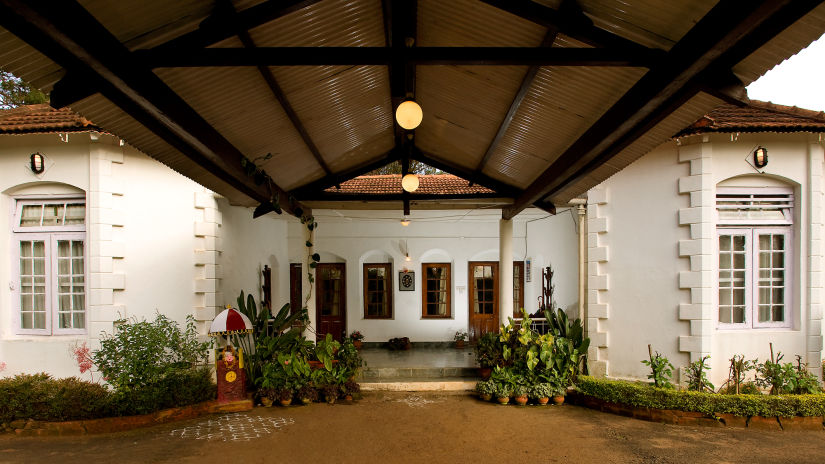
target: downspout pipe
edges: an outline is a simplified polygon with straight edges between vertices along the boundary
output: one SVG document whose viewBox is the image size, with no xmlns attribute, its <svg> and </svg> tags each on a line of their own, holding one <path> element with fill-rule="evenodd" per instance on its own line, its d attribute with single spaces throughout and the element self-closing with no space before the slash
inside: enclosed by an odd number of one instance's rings
<svg viewBox="0 0 825 464">
<path fill-rule="evenodd" d="M 583 324 L 586 336 L 589 336 L 588 317 L 587 313 L 586 296 L 587 271 L 586 264 L 586 220 L 586 199 L 576 198 L 569 201 L 569 206 L 575 207 L 577 214 L 578 238 L 578 316 Z"/>
</svg>

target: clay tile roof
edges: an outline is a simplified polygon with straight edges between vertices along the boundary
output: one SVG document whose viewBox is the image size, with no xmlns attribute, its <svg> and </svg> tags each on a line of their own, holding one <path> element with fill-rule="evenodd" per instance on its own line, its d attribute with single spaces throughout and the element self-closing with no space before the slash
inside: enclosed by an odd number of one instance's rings
<svg viewBox="0 0 825 464">
<path fill-rule="evenodd" d="M 340 184 L 340 190 L 333 186 L 324 191 L 331 193 L 356 194 L 402 194 L 401 181 L 401 175 L 397 174 L 389 175 L 367 175 L 354 178 Z M 410 196 L 429 194 L 490 194 L 494 191 L 476 184 L 468 187 L 468 181 L 456 176 L 448 174 L 434 174 L 430 175 L 419 175 L 419 188 Z"/>
<path fill-rule="evenodd" d="M 101 130 L 88 120 L 75 113 L 69 108 L 55 109 L 46 104 L 39 104 L 35 105 L 28 105 L 6 110 L 0 110 L 0 134 L 18 134 L 52 132 L 93 131 Z"/>
<path fill-rule="evenodd" d="M 825 132 L 825 113 L 788 106 L 752 100 L 748 106 L 740 107 L 728 104 L 717 107 L 712 111 L 678 133 L 675 137 L 712 132 Z"/>
</svg>

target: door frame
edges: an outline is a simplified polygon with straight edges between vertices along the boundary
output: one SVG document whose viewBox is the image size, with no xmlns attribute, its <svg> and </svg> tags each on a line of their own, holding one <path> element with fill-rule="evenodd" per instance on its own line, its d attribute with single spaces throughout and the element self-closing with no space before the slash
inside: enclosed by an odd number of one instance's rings
<svg viewBox="0 0 825 464">
<path fill-rule="evenodd" d="M 468 261 L 468 332 L 471 332 L 473 328 L 474 302 L 475 281 L 473 275 L 473 267 L 480 265 L 492 265 L 494 269 L 494 275 L 493 302 L 494 300 L 492 317 L 494 321 L 494 332 L 498 332 L 499 328 L 499 296 L 500 294 L 499 261 Z M 481 336 L 479 335 L 473 339 L 471 334 L 471 341 L 475 341 Z"/>
<path fill-rule="evenodd" d="M 341 340 L 346 335 L 347 331 L 346 291 L 346 263 L 340 262 L 334 262 L 332 263 L 319 263 L 316 265 L 315 282 L 315 289 L 316 293 L 315 302 L 315 315 L 317 339 L 321 340 L 321 310 L 320 306 L 321 296 L 321 284 L 320 271 L 322 267 L 328 267 L 333 268 L 340 267 L 341 271 L 342 279 L 341 291 L 340 316 L 342 320 L 342 326 Z"/>
</svg>

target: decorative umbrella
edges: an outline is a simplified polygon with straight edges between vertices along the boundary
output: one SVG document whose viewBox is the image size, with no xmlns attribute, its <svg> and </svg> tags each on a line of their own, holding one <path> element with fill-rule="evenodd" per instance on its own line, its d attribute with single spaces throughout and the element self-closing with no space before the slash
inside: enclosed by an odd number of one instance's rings
<svg viewBox="0 0 825 464">
<path fill-rule="evenodd" d="M 248 317 L 243 314 L 229 305 L 227 305 L 225 310 L 218 314 L 213 320 L 210 327 L 209 335 L 214 337 L 220 335 L 247 334 L 252 332 L 252 324 Z"/>
</svg>

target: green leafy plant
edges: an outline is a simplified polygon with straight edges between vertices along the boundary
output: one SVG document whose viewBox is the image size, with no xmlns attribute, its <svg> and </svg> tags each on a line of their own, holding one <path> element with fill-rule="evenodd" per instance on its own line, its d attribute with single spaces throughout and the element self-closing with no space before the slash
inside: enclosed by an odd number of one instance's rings
<svg viewBox="0 0 825 464">
<path fill-rule="evenodd" d="M 557 309 L 554 311 L 550 309 L 545 309 L 544 314 L 550 326 L 552 335 L 556 338 L 564 338 L 570 340 L 573 349 L 584 362 L 590 342 L 589 338 L 584 336 L 584 328 L 580 319 L 577 318 L 571 321 L 563 310 Z M 578 359 L 571 376 L 575 377 L 580 372 L 582 363 Z"/>
<path fill-rule="evenodd" d="M 475 347 L 476 359 L 482 368 L 492 368 L 499 365 L 503 362 L 503 347 L 499 340 L 499 335 L 493 332 L 488 332 L 481 336 Z"/>
<path fill-rule="evenodd" d="M 328 371 L 332 371 L 332 363 L 335 358 L 335 355 L 341 346 L 341 343 L 333 339 L 332 334 L 327 333 L 324 339 L 321 340 L 316 343 L 315 354 L 318 360 L 324 364 L 324 368 Z"/>
<path fill-rule="evenodd" d="M 457 342 L 462 342 L 466 341 L 468 337 L 468 333 L 465 331 L 459 330 L 455 332 L 454 337 L 454 341 Z"/>
<path fill-rule="evenodd" d="M 159 382 L 175 371 L 188 369 L 206 361 L 210 342 L 199 342 L 194 319 L 191 315 L 187 316 L 185 329 L 181 330 L 177 323 L 158 313 L 153 321 L 121 320 L 116 322 L 116 328 L 114 334 L 103 334 L 100 349 L 93 351 L 92 360 L 104 379 L 117 391 L 126 391 L 142 388 Z"/>
<path fill-rule="evenodd" d="M 822 393 L 820 383 L 817 377 L 808 371 L 807 364 L 802 362 L 802 357 L 796 354 L 796 365 L 790 368 L 788 374 L 788 381 L 787 390 L 792 393 L 797 394 L 817 394 Z"/>
<path fill-rule="evenodd" d="M 549 398 L 557 394 L 557 388 L 551 383 L 543 382 L 532 385 L 529 390 L 528 396 L 532 399 Z"/>
<path fill-rule="evenodd" d="M 658 388 L 674 388 L 673 384 L 670 381 L 674 367 L 667 358 L 663 356 L 658 352 L 653 356 L 652 352 L 649 344 L 648 347 L 650 356 L 649 360 L 640 361 L 651 369 L 651 373 L 647 377 L 653 380 L 653 385 Z"/>
<path fill-rule="evenodd" d="M 714 391 L 714 387 L 707 377 L 707 372 L 710 368 L 706 363 L 710 357 L 709 355 L 689 364 L 686 370 L 686 375 L 688 379 L 688 389 L 694 391 Z"/>
<path fill-rule="evenodd" d="M 489 380 L 484 380 L 477 382 L 475 389 L 479 395 L 488 395 L 492 397 L 496 392 L 496 383 L 491 379 L 487 379 Z"/>
<path fill-rule="evenodd" d="M 32 419 L 46 421 L 83 420 L 104 417 L 110 414 L 111 392 L 103 385 L 74 377 L 61 379 L 55 379 L 45 373 L 32 374 L 19 374 L 13 377 L 0 379 L 0 422 L 5 423 L 20 419 Z"/>
<path fill-rule="evenodd" d="M 397 337 L 395 338 L 391 338 L 387 343 L 387 347 L 391 350 L 405 350 L 410 343 L 410 339 L 407 337 Z"/>
<path fill-rule="evenodd" d="M 747 373 L 755 368 L 757 361 L 755 360 L 746 360 L 743 355 L 733 355 L 730 360 L 729 377 L 723 389 L 731 394 L 737 394 L 744 393 L 743 388 L 746 384 Z M 755 385 L 751 385 L 748 389 L 754 389 L 758 390 Z"/>
<path fill-rule="evenodd" d="M 792 366 L 789 364 L 790 369 L 785 369 L 780 362 L 783 358 L 782 352 L 778 352 L 775 360 L 767 360 L 763 363 L 757 364 L 756 367 L 757 376 L 755 380 L 756 384 L 761 387 L 770 389 L 769 395 L 777 395 L 787 390 L 788 380 L 788 370 L 792 370 Z"/>
</svg>

